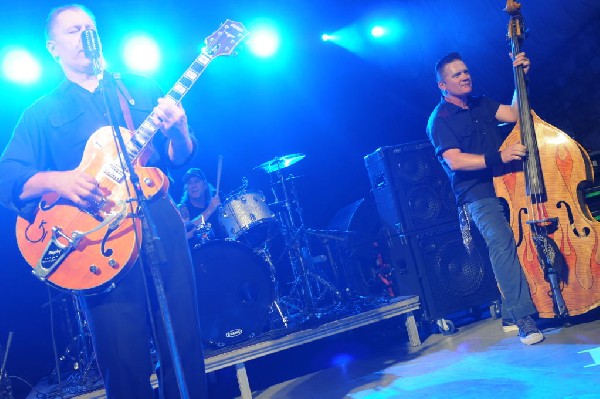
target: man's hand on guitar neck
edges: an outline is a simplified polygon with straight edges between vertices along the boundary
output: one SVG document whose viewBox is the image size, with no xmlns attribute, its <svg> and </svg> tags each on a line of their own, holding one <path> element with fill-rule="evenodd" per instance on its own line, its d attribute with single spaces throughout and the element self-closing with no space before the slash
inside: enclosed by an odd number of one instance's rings
<svg viewBox="0 0 600 399">
<path fill-rule="evenodd" d="M 49 192 L 55 192 L 60 196 L 71 201 L 78 206 L 82 207 L 86 207 L 94 203 L 98 203 L 102 201 L 103 197 L 98 184 L 95 178 L 79 170 L 75 169 L 70 171 L 62 171 L 40 172 L 31 177 L 24 185 L 22 192 L 19 198 L 23 200 L 39 197 Z"/>
<path fill-rule="evenodd" d="M 161 98 L 158 102 L 151 115 L 153 122 L 170 141 L 168 153 L 171 160 L 174 164 L 183 164 L 193 152 L 193 143 L 190 137 L 188 127 L 186 114 L 181 105 L 167 98 Z"/>
</svg>

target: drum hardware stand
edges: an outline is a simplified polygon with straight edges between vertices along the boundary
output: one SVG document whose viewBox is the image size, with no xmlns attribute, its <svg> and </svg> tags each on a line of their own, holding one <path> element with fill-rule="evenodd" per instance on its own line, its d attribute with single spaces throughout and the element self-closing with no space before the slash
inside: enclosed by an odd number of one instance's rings
<svg viewBox="0 0 600 399">
<path fill-rule="evenodd" d="M 75 372 L 68 377 L 68 383 L 72 385 L 78 392 L 86 392 L 93 388 L 97 382 L 102 381 L 99 373 L 93 374 L 92 371 L 96 365 L 96 356 L 91 343 L 91 335 L 83 316 L 83 312 L 80 307 L 78 298 L 73 294 L 72 301 L 78 328 L 77 336 L 74 334 L 71 321 L 67 312 L 67 321 L 69 328 L 69 332 L 72 337 L 71 341 L 67 346 L 63 354 L 58 360 L 62 362 L 68 359 L 72 362 L 71 367 Z M 57 372 L 57 369 L 52 373 L 51 380 Z"/>
<path fill-rule="evenodd" d="M 278 157 L 263 163 L 254 169 L 261 169 L 270 175 L 271 187 L 275 200 L 273 204 L 277 207 L 278 218 L 292 268 L 294 280 L 291 292 L 287 297 L 281 299 L 282 303 L 301 312 L 301 316 L 305 319 L 321 315 L 316 311 L 323 311 L 323 307 L 316 307 L 324 298 L 325 293 L 332 292 L 339 303 L 340 295 L 335 286 L 320 276 L 314 266 L 302 217 L 302 211 L 299 205 L 298 198 L 293 181 L 297 176 L 292 175 L 284 176 L 282 170 L 304 159 L 305 154 L 297 153 Z M 291 301 L 298 300 L 299 306 L 295 306 Z M 281 191 L 278 195 L 278 185 Z"/>
<path fill-rule="evenodd" d="M 335 231 L 307 229 L 307 233 L 318 238 L 325 248 L 327 255 L 319 255 L 325 258 L 323 261 L 327 261 L 330 266 L 333 273 L 334 281 L 341 290 L 345 298 L 351 296 L 351 290 L 348 284 L 347 278 L 340 273 L 339 265 L 334 256 L 332 250 L 332 243 L 338 242 L 344 245 L 347 241 L 347 231 L 342 233 L 346 233 L 344 237 L 339 236 L 340 232 Z M 313 257 L 313 262 L 315 261 Z"/>
<path fill-rule="evenodd" d="M 297 224 L 303 225 L 302 216 L 300 212 L 300 208 L 295 200 L 297 199 L 293 184 L 292 187 L 293 192 L 289 193 L 285 183 L 286 181 L 279 167 L 274 173 L 270 174 L 271 180 L 271 187 L 275 202 L 279 207 L 283 205 L 284 209 L 278 211 L 282 232 L 295 279 L 289 297 L 293 297 L 297 290 L 301 282 L 302 288 L 301 302 L 298 307 L 288 301 L 284 298 L 283 300 L 289 307 L 298 311 L 305 310 L 313 314 L 315 305 L 314 298 L 309 284 L 307 278 L 307 271 L 302 259 L 298 237 L 300 230 L 294 226 Z M 277 188 L 277 184 L 281 184 L 282 194 L 278 197 Z M 294 200 L 293 204 L 291 199 L 292 193 Z M 298 222 L 294 222 L 297 217 Z"/>
<path fill-rule="evenodd" d="M 285 328 L 289 327 L 288 326 L 288 319 L 283 313 L 280 306 L 279 301 L 280 301 L 279 286 L 278 282 L 276 278 L 276 270 L 274 264 L 273 264 L 271 255 L 266 243 L 266 241 L 263 247 L 254 249 L 254 251 L 266 261 L 269 266 L 270 276 L 274 292 L 274 296 L 273 305 L 277 311 L 282 321 Z"/>
<path fill-rule="evenodd" d="M 240 195 L 243 193 L 245 193 L 248 187 L 249 183 L 247 177 L 243 176 L 241 179 L 242 183 L 241 186 L 231 191 L 230 192 L 225 198 L 225 203 L 229 199 Z"/>
<path fill-rule="evenodd" d="M 83 312 L 80 307 L 77 297 L 73 296 L 73 300 L 79 333 L 75 340 L 79 340 L 78 345 L 81 349 L 79 353 L 79 358 L 74 364 L 74 368 L 78 373 L 78 380 L 80 380 L 82 385 L 88 384 L 89 380 L 89 373 L 96 361 L 96 356 L 91 343 L 91 335 L 86 322 L 82 316 Z M 99 380 L 101 376 L 97 375 L 95 380 L 90 381 L 93 383 Z"/>
<path fill-rule="evenodd" d="M 284 237 L 295 279 L 289 297 L 300 294 L 301 306 L 297 309 L 305 313 L 308 318 L 315 315 L 319 318 L 321 309 L 317 306 L 323 299 L 328 291 L 334 294 L 337 302 L 342 297 L 335 286 L 319 275 L 315 269 L 312 255 L 311 255 L 301 209 L 295 187 L 291 180 L 296 177 L 292 175 L 285 177 L 278 168 L 271 176 L 272 190 L 276 204 L 284 204 L 284 209 L 279 212 L 282 233 Z M 281 186 L 281 195 L 277 195 L 277 185 Z M 285 184 L 290 181 L 289 187 Z M 294 307 L 290 302 L 290 307 Z"/>
<path fill-rule="evenodd" d="M 8 374 L 6 372 L 6 364 L 9 350 L 11 345 L 13 332 L 11 331 L 8 336 L 6 347 L 1 367 L 0 368 L 0 399 L 13 399 L 12 388 Z"/>
<path fill-rule="evenodd" d="M 342 296 L 336 287 L 316 272 L 307 247 L 299 248 L 293 245 L 288 249 L 295 277 L 292 288 L 288 296 L 282 298 L 282 302 L 289 306 L 301 312 L 305 319 L 309 319 L 313 316 L 320 318 L 326 310 L 337 305 Z M 293 299 L 297 300 L 297 305 L 294 305 Z M 330 293 L 333 297 L 327 296 Z M 327 306 L 326 302 L 330 302 Z"/>
</svg>

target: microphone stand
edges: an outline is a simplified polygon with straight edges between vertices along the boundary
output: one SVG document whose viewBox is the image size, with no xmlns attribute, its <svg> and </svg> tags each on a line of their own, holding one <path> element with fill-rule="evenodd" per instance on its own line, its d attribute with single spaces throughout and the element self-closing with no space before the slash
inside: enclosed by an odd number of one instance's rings
<svg viewBox="0 0 600 399">
<path fill-rule="evenodd" d="M 99 86 L 102 91 L 109 123 L 113 130 L 113 134 L 118 143 L 117 153 L 123 166 L 129 173 L 129 180 L 134 188 L 135 200 L 131 200 L 138 203 L 138 212 L 132 212 L 133 217 L 138 213 L 142 222 L 142 234 L 143 252 L 150 265 L 151 272 L 167 338 L 168 338 L 170 354 L 172 359 L 180 394 L 182 399 L 188 399 L 189 395 L 182 368 L 181 360 L 176 343 L 171 319 L 159 266 L 166 264 L 165 250 L 149 211 L 147 201 L 142 191 L 139 177 L 136 173 L 131 160 L 124 149 L 126 148 L 125 142 L 120 130 L 114 110 L 108 94 L 109 85 L 106 84 L 100 64 L 99 60 L 93 60 L 94 72 L 98 79 Z"/>
</svg>

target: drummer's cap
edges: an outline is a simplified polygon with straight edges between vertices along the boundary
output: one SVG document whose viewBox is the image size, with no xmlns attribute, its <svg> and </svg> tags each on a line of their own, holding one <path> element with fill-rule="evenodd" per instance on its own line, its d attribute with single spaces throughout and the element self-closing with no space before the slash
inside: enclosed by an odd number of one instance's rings
<svg viewBox="0 0 600 399">
<path fill-rule="evenodd" d="M 207 180 L 205 175 L 201 169 L 197 168 L 189 168 L 185 174 L 184 173 L 183 180 L 184 184 L 188 182 L 188 180 L 192 177 L 197 177 L 205 181 Z"/>
</svg>

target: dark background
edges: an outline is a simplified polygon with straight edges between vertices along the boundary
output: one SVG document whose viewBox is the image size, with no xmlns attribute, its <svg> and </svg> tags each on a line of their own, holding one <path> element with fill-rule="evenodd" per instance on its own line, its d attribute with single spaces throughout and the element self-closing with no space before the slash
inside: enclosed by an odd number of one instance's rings
<svg viewBox="0 0 600 399">
<path fill-rule="evenodd" d="M 268 17 L 279 25 L 282 44 L 278 58 L 259 60 L 241 46 L 237 57 L 217 58 L 182 102 L 201 145 L 193 165 L 203 168 L 211 181 L 216 179 L 217 154 L 224 155 L 223 194 L 240 186 L 242 177 L 249 179 L 249 188 L 271 195 L 268 175 L 252 168 L 277 156 L 301 152 L 307 157 L 284 171 L 303 177 L 295 181 L 307 226 L 323 229 L 339 208 L 369 194 L 369 184 L 363 157 L 379 147 L 425 139 L 425 127 L 429 114 L 440 98 L 432 70 L 436 60 L 450 51 L 460 51 L 471 70 L 475 93 L 488 95 L 508 104 L 513 88 L 509 49 L 505 37 L 507 20 L 503 1 L 431 0 L 396 1 L 226 0 L 213 3 L 191 1 L 141 1 L 121 0 L 84 3 L 95 12 L 106 55 L 112 70 L 124 71 L 118 51 L 122 37 L 140 28 L 158 37 L 163 53 L 163 68 L 154 77 L 166 91 L 195 58 L 202 42 L 226 17 L 246 23 L 257 17 Z M 530 103 L 541 118 L 565 131 L 590 151 L 599 150 L 600 95 L 598 81 L 600 77 L 600 3 L 593 0 L 523 0 L 523 15 L 530 34 L 523 46 L 533 63 L 529 79 Z M 14 242 L 14 214 L 0 209 L 0 345 L 3 349 L 9 330 L 15 333 L 6 370 L 33 383 L 53 370 L 48 293 L 44 285 L 33 279 Z M 46 0 L 0 5 L 0 48 L 18 42 L 44 54 L 43 24 L 49 9 L 60 4 Z M 0 80 L 1 119 L 0 124 L 0 148 L 4 148 L 23 109 L 60 82 L 60 69 L 45 53 L 43 79 L 40 84 L 24 87 Z M 405 32 L 396 44 L 368 44 L 359 55 L 320 39 L 321 34 L 334 32 L 349 25 L 365 23 L 372 16 L 394 17 L 402 22 Z M 179 172 L 174 173 L 173 197 L 180 198 Z M 57 340 L 65 339 L 64 323 L 57 327 Z M 16 391 L 27 392 L 20 382 L 12 381 Z M 63 342 L 58 342 L 58 352 L 64 351 Z"/>
</svg>

